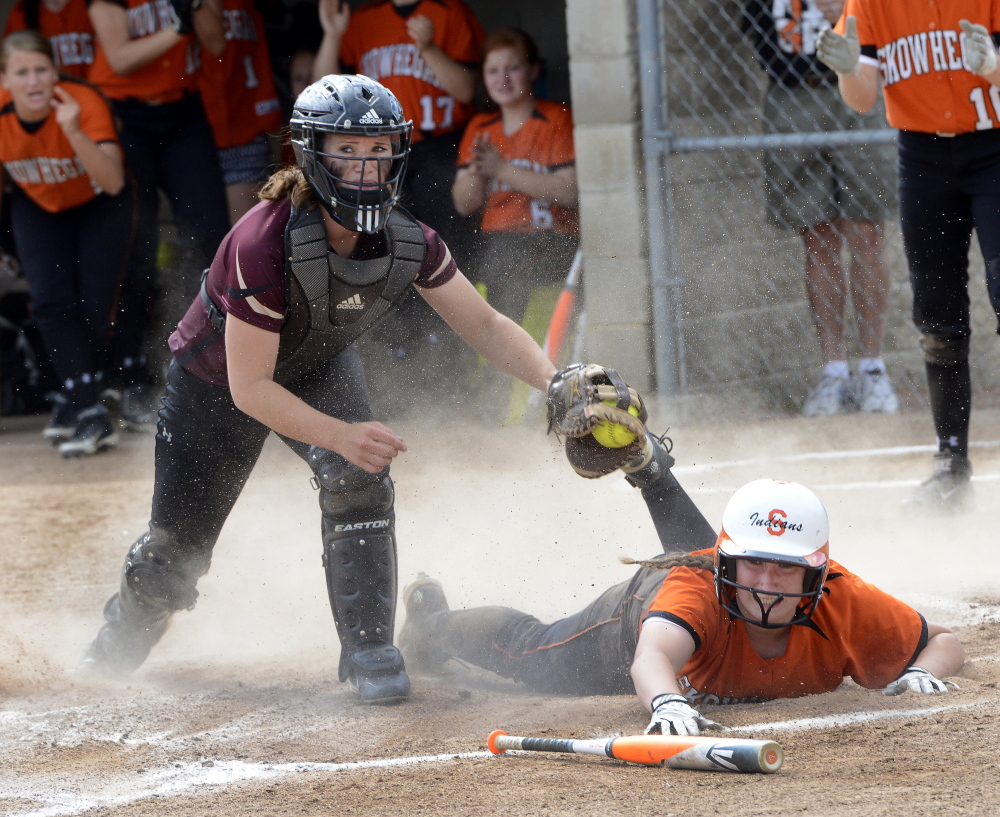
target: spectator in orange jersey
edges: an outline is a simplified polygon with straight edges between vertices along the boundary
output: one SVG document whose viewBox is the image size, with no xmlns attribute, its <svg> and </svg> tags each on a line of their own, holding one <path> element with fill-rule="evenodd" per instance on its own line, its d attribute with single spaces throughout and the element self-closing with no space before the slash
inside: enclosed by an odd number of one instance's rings
<svg viewBox="0 0 1000 817">
<path fill-rule="evenodd" d="M 203 69 L 199 74 L 199 84 L 205 109 L 214 134 L 229 206 L 230 222 L 234 223 L 257 202 L 257 193 L 268 177 L 272 160 L 267 133 L 279 131 L 283 122 L 280 102 L 274 83 L 264 28 L 264 19 L 253 0 L 222 0 L 224 29 L 227 45 L 221 56 L 216 56 L 206 49 L 202 52 Z"/>
<path fill-rule="evenodd" d="M 462 227 L 452 207 L 449 194 L 454 172 L 454 162 L 462 129 L 474 114 L 473 102 L 477 83 L 476 64 L 485 33 L 473 12 L 460 0 L 370 0 L 352 13 L 343 0 L 320 0 L 320 20 L 325 34 L 313 68 L 315 80 L 330 73 L 359 73 L 381 82 L 399 98 L 406 116 L 414 122 L 414 145 L 410 157 L 408 207 L 417 218 L 434 224 L 454 252 L 461 256 L 459 236 Z"/>
<path fill-rule="evenodd" d="M 479 263 L 477 278 L 486 284 L 489 299 L 496 309 L 520 323 L 533 287 L 563 279 L 568 271 L 578 242 L 577 190 L 572 115 L 568 106 L 535 98 L 532 88 L 541 67 L 536 45 L 523 31 L 506 27 L 489 35 L 482 49 L 482 71 L 487 92 L 498 111 L 475 116 L 464 133 L 459 152 L 459 168 L 452 191 L 455 207 L 463 216 L 479 213 L 485 244 Z"/>
<path fill-rule="evenodd" d="M 127 181 L 111 110 L 97 91 L 79 81 L 59 80 L 50 41 L 37 31 L 27 30 L 8 35 L 0 48 L 0 160 L 15 186 L 11 201 L 13 226 L 18 254 L 32 294 L 34 311 L 48 354 L 64 386 L 44 435 L 67 456 L 91 455 L 114 444 L 117 439 L 107 410 L 99 403 L 102 376 L 118 290 L 127 265 L 134 224 L 134 194 Z"/>
<path fill-rule="evenodd" d="M 1000 0 L 940 0 L 926 6 L 907 0 L 848 0 L 836 27 L 823 30 L 817 42 L 817 56 L 837 72 L 840 94 L 849 107 L 861 113 L 872 109 L 882 91 L 889 124 L 897 129 L 900 225 L 913 297 L 912 317 L 920 336 L 937 444 L 932 473 L 906 502 L 910 510 L 950 513 L 966 511 L 973 499 L 969 438 L 971 411 L 969 254 L 972 232 L 976 234 L 984 261 L 987 292 L 1000 329 L 1000 97 L 1000 63 L 996 47 L 1000 39 Z"/>
<path fill-rule="evenodd" d="M 94 56 L 94 35 L 87 8 L 86 0 L 18 0 L 8 17 L 3 36 L 26 29 L 40 30 L 51 41 L 56 68 L 61 73 L 87 79 Z"/>
<path fill-rule="evenodd" d="M 320 0 L 319 14 L 324 36 L 312 70 L 315 80 L 329 73 L 359 73 L 381 82 L 396 95 L 414 126 L 413 141 L 409 162 L 406 207 L 417 219 L 434 225 L 462 267 L 469 267 L 474 235 L 471 223 L 457 214 L 450 198 L 459 141 L 464 127 L 474 113 L 478 57 L 485 32 L 472 10 L 461 0 L 369 0 L 352 12 L 343 0 Z M 391 357 L 403 369 L 416 368 L 424 378 L 428 366 L 449 370 L 462 365 L 463 348 L 451 345 L 451 335 L 439 317 L 419 298 L 411 295 L 382 337 Z M 412 376 L 397 372 L 391 379 Z M 422 361 L 421 356 L 430 353 L 431 359 Z"/>
<path fill-rule="evenodd" d="M 144 364 L 143 346 L 148 327 L 156 274 L 158 188 L 166 192 L 181 241 L 192 249 L 194 271 L 206 268 L 229 226 L 228 207 L 213 136 L 198 93 L 199 42 L 213 54 L 222 54 L 225 42 L 220 0 L 206 0 L 195 9 L 196 0 L 92 0 L 89 11 L 97 37 L 97 48 L 90 78 L 111 100 L 113 111 L 122 123 L 121 141 L 127 164 L 136 181 L 139 200 L 138 234 L 115 339 L 115 355 L 120 368 L 121 414 L 127 428 L 147 428 L 156 420 L 157 396 L 152 375 Z M 198 275 L 193 272 L 188 288 L 192 294 L 197 289 Z"/>
</svg>

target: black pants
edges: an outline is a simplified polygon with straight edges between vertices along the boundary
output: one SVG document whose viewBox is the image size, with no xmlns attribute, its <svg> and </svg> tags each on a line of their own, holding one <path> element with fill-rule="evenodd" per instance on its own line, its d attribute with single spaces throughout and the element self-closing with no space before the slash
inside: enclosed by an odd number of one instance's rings
<svg viewBox="0 0 1000 817">
<path fill-rule="evenodd" d="M 168 531 L 195 560 L 204 560 L 205 569 L 216 541 L 259 456 L 270 429 L 237 408 L 228 389 L 210 384 L 191 374 L 175 362 L 170 366 L 156 438 L 154 487 L 150 526 Z M 364 374 L 357 351 L 352 346 L 332 360 L 326 367 L 287 384 L 288 389 L 313 407 L 330 416 L 352 423 L 372 420 Z M 300 442 L 282 438 L 301 457 L 310 464 L 312 447 Z M 341 459 L 345 468 L 355 468 Z"/>
<path fill-rule="evenodd" d="M 546 694 L 567 695 L 634 694 L 630 671 L 642 616 L 669 571 L 640 568 L 630 580 L 610 588 L 580 612 L 549 624 L 512 608 L 487 607 L 436 613 L 426 623 L 440 657 L 454 657 L 525 684 L 530 690 Z M 712 545 L 715 532 L 668 471 L 656 486 L 643 491 L 643 497 L 666 533 L 661 542 L 665 552 L 692 551 Z M 670 526 L 664 511 L 669 508 Z"/>
<path fill-rule="evenodd" d="M 123 295 L 115 348 L 117 360 L 139 359 L 150 322 L 157 271 L 159 189 L 164 191 L 170 203 L 179 237 L 191 256 L 190 280 L 185 281 L 173 301 L 186 307 L 197 292 L 201 270 L 209 264 L 229 228 L 228 205 L 213 137 L 198 94 L 191 94 L 176 102 L 152 106 L 137 100 L 113 101 L 113 110 L 123 125 L 121 140 L 126 162 L 137 183 L 139 216 L 135 248 Z M 181 315 L 162 315 L 166 323 L 172 326 Z"/>
<path fill-rule="evenodd" d="M 50 359 L 61 381 L 75 381 L 67 395 L 77 409 L 96 402 L 99 387 L 81 387 L 80 375 L 96 375 L 105 367 L 115 309 L 129 259 L 136 219 L 134 187 L 128 185 L 116 196 L 102 194 L 86 204 L 58 213 L 46 212 L 17 188 L 11 198 L 12 220 L 18 255 L 31 291 L 33 311 Z"/>
<path fill-rule="evenodd" d="M 967 443 L 971 398 L 968 351 L 971 332 L 968 287 L 968 253 L 974 228 L 984 257 L 988 292 L 993 309 L 1000 317 L 1000 133 L 990 130 L 950 138 L 902 131 L 899 136 L 899 201 L 901 226 L 913 293 L 913 321 L 922 335 L 933 415 L 939 440 L 955 439 L 955 447 L 964 452 Z"/>
</svg>

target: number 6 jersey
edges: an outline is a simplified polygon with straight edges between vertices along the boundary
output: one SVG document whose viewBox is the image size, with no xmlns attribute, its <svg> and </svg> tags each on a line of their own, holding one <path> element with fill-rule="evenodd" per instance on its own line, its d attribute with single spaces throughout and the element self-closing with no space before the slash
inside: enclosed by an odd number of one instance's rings
<svg viewBox="0 0 1000 817">
<path fill-rule="evenodd" d="M 917 132 L 955 134 L 1000 128 L 1000 90 L 965 67 L 964 38 L 959 25 L 961 19 L 986 26 L 996 43 L 1000 29 L 1000 0 L 855 0 L 848 0 L 835 30 L 843 34 L 846 16 L 853 15 L 857 18 L 862 63 L 879 68 L 889 124 L 898 129 Z"/>
<path fill-rule="evenodd" d="M 542 173 L 550 173 L 575 163 L 572 113 L 568 106 L 545 100 L 536 100 L 534 113 L 519 130 L 509 135 L 504 133 L 502 115 L 498 112 L 476 115 L 469 124 L 463 136 L 459 149 L 458 166 L 463 167 L 471 163 L 473 143 L 480 134 L 486 135 L 506 162 Z M 525 233 L 553 230 L 575 236 L 579 233 L 577 209 L 549 203 L 512 189 L 492 179 L 487 190 L 487 198 L 481 214 L 481 230 L 488 232 L 512 232 Z"/>
</svg>

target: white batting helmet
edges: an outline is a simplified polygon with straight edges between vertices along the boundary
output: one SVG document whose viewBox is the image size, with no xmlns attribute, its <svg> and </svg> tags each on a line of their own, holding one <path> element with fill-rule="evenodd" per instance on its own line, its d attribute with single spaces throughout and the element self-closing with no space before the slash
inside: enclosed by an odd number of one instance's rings
<svg viewBox="0 0 1000 817">
<path fill-rule="evenodd" d="M 716 587 L 720 603 L 733 616 L 761 626 L 775 628 L 808 621 L 821 599 L 829 561 L 829 521 L 825 507 L 813 492 L 798 483 L 769 479 L 760 479 L 747 484 L 737 491 L 726 506 L 716 548 Z M 799 594 L 785 593 L 765 608 L 756 588 L 745 587 L 736 582 L 736 564 L 739 558 L 799 566 L 805 569 L 803 592 Z M 766 616 L 782 597 L 801 597 L 797 614 L 791 622 L 769 623 Z M 736 603 L 735 592 L 738 588 L 750 591 L 761 608 L 762 619 L 747 618 Z"/>
</svg>

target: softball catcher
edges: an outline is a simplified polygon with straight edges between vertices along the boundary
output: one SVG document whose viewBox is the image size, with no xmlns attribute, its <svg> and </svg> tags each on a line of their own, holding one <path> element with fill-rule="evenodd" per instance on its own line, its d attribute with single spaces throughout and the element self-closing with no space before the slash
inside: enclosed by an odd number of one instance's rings
<svg viewBox="0 0 1000 817">
<path fill-rule="evenodd" d="M 368 77 L 331 75 L 307 88 L 297 100 L 290 127 L 298 166 L 273 175 L 258 204 L 228 233 L 203 281 L 202 289 L 170 340 L 174 355 L 158 425 L 154 492 L 149 530 L 128 550 L 118 593 L 105 605 L 105 624 L 87 650 L 82 670 L 119 676 L 139 667 L 162 635 L 173 613 L 196 605 L 198 579 L 208 570 L 215 541 L 272 430 L 309 464 L 319 493 L 326 581 L 341 647 L 339 678 L 352 684 L 366 704 L 405 700 L 411 687 L 400 653 L 393 644 L 397 581 L 394 492 L 388 466 L 408 446 L 391 428 L 373 420 L 362 365 L 353 341 L 379 324 L 401 302 L 412 285 L 481 354 L 504 371 L 537 388 L 547 389 L 555 369 L 528 334 L 489 306 L 456 267 L 448 249 L 435 232 L 398 207 L 412 130 L 393 94 Z M 579 391 L 551 407 L 552 424 L 561 429 L 601 393 L 590 381 L 605 375 L 599 367 L 574 380 Z"/>
</svg>

